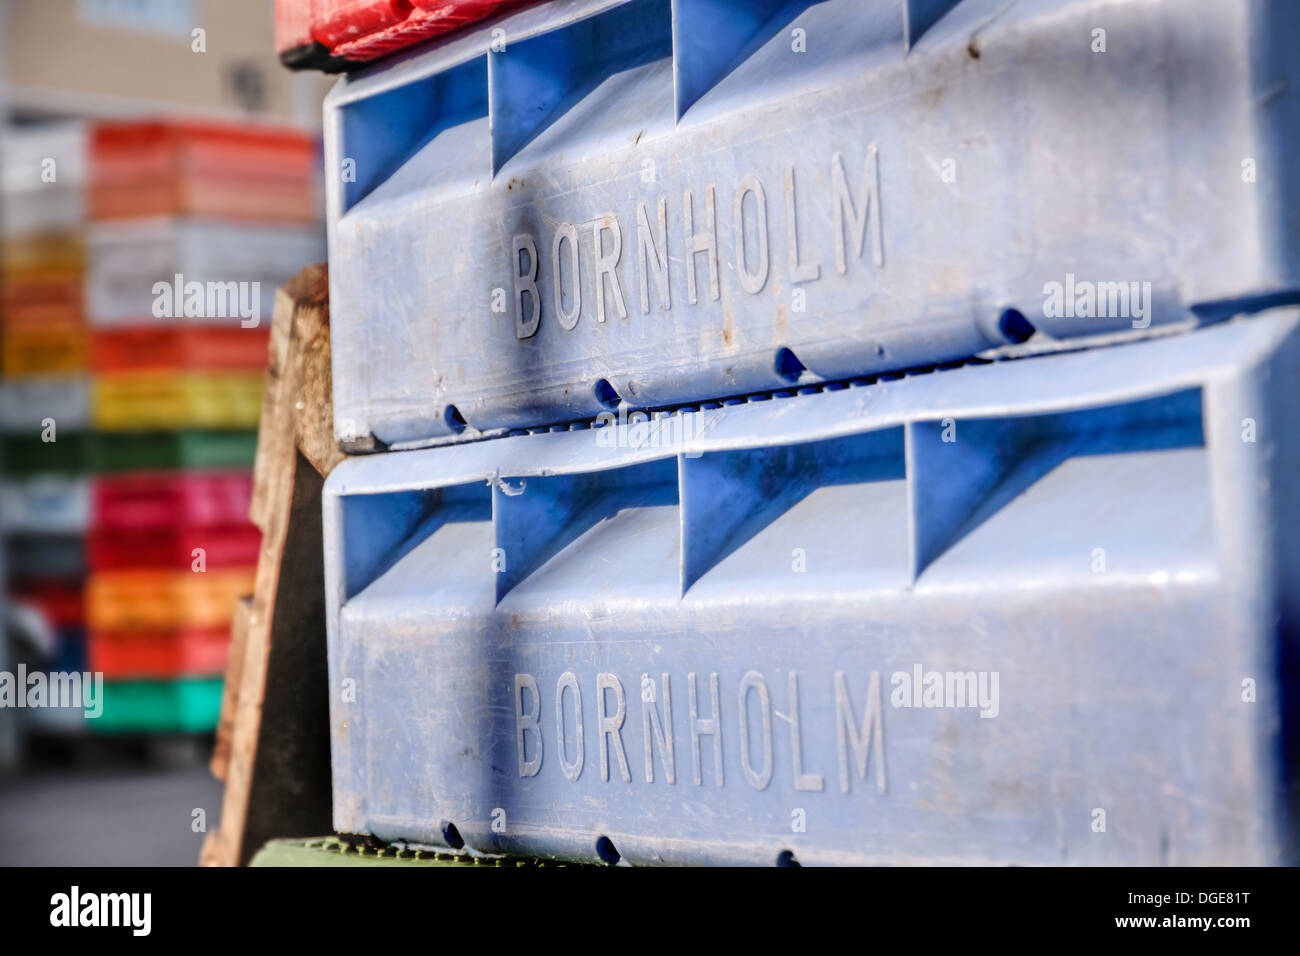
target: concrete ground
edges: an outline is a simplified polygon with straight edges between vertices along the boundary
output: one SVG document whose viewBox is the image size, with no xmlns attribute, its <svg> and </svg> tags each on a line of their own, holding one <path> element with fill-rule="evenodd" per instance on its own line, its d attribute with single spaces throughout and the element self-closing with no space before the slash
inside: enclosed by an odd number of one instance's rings
<svg viewBox="0 0 1300 956">
<path fill-rule="evenodd" d="M 159 753 L 156 749 L 145 755 L 95 755 L 93 759 L 34 761 L 0 774 L 0 865 L 113 866 L 195 866 L 206 832 L 217 827 L 223 788 L 207 769 L 204 748 L 186 745 Z"/>
</svg>

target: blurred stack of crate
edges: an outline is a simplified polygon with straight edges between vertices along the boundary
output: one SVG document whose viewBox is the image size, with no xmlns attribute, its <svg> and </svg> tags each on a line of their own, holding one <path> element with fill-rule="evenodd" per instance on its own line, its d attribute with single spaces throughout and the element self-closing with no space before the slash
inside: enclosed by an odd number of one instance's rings
<svg viewBox="0 0 1300 956">
<path fill-rule="evenodd" d="M 194 469 L 195 461 L 179 448 L 171 470 L 144 470 L 97 478 L 93 494 L 93 525 L 88 548 L 91 573 L 87 601 L 91 624 L 90 661 L 92 670 L 106 675 L 106 729 L 203 730 L 213 726 L 220 697 L 219 675 L 224 671 L 230 619 L 238 598 L 251 590 L 260 541 L 247 516 L 252 490 L 246 445 L 233 442 L 235 435 L 216 437 L 227 442 L 226 463 L 244 466 L 236 469 Z M 192 439 L 207 462 L 223 457 L 199 431 Z"/>
<path fill-rule="evenodd" d="M 92 490 L 87 607 L 90 667 L 105 675 L 105 709 L 95 729 L 115 731 L 203 731 L 216 726 L 231 616 L 240 595 L 251 592 L 259 542 L 247 514 L 272 304 L 276 288 L 305 264 L 324 259 L 324 238 L 318 221 L 317 142 L 299 131 L 238 128 L 208 124 L 148 122 L 100 125 L 91 135 L 87 307 L 91 329 L 91 417 L 102 440 L 101 473 Z"/>
<path fill-rule="evenodd" d="M 3 173 L 2 328 L 3 380 L 0 401 L 4 472 L 0 493 L 0 525 L 4 531 L 9 598 L 31 610 L 36 649 L 22 655 L 37 664 L 61 671 L 84 669 L 86 656 L 82 596 L 92 443 L 88 433 L 87 372 L 88 339 L 82 304 L 87 153 L 85 127 L 77 123 L 6 130 Z M 46 708 L 28 713 L 29 720 L 64 725 L 75 712 Z"/>
</svg>

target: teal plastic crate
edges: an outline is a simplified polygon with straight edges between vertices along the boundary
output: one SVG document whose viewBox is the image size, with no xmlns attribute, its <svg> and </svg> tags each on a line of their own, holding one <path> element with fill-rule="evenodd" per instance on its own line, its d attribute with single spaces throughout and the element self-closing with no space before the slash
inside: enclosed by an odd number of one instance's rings
<svg viewBox="0 0 1300 956">
<path fill-rule="evenodd" d="M 104 702 L 102 715 L 91 722 L 91 726 L 98 732 L 202 732 L 214 730 L 220 714 L 223 678 L 169 680 L 105 682 L 103 689 Z"/>
</svg>

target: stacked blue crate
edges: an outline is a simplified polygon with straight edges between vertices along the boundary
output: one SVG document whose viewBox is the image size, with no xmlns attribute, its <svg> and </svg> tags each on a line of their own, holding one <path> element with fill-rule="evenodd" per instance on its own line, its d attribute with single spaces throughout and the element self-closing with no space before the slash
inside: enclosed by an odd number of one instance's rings
<svg viewBox="0 0 1300 956">
<path fill-rule="evenodd" d="M 1291 798 L 1300 753 L 1298 615 L 1296 375 L 1300 346 L 1300 209 L 1291 172 L 1300 142 L 1300 8 L 1260 1 L 1001 0 L 567 0 L 413 51 L 339 81 L 326 110 L 335 425 L 348 448 L 381 452 L 337 467 L 325 491 L 335 824 L 341 831 L 486 852 L 632 862 L 1276 863 L 1300 858 Z"/>
</svg>

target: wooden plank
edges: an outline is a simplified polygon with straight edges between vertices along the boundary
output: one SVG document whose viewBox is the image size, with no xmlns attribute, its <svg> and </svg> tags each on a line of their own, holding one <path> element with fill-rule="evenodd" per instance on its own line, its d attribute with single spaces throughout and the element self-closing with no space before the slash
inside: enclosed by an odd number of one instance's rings
<svg viewBox="0 0 1300 956">
<path fill-rule="evenodd" d="M 237 707 L 237 694 L 243 662 L 243 655 L 251 619 L 253 599 L 251 595 L 241 598 L 237 605 L 231 626 L 230 650 L 223 690 L 223 699 L 213 755 L 210 764 L 211 772 L 220 780 L 225 781 L 229 762 L 231 737 L 234 717 Z"/>
<path fill-rule="evenodd" d="M 200 862 L 206 865 L 242 865 L 268 838 L 305 836 L 330 830 L 330 787 L 320 497 L 324 477 L 342 457 L 333 441 L 328 314 L 328 277 L 324 265 L 305 268 L 276 293 L 250 515 L 263 534 L 253 596 L 236 619 L 226 680 L 227 690 L 211 769 L 227 783 L 220 823 L 205 842 Z"/>
</svg>

